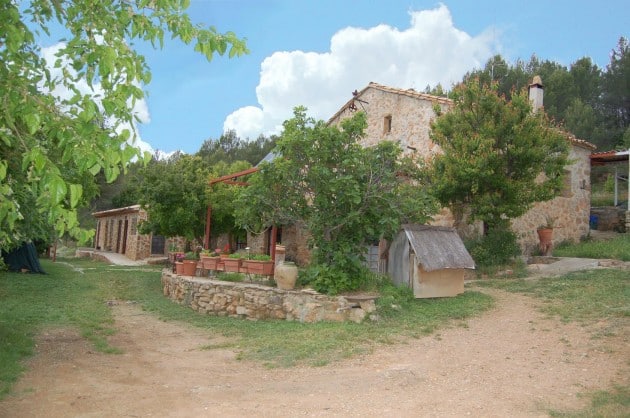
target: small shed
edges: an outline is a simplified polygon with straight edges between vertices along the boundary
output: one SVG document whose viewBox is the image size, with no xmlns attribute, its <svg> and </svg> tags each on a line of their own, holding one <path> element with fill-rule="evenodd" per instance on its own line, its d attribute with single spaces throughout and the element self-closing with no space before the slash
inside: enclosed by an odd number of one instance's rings
<svg viewBox="0 0 630 418">
<path fill-rule="evenodd" d="M 388 254 L 388 274 L 397 286 L 407 286 L 412 289 L 416 298 L 450 297 L 455 296 L 464 292 L 464 275 L 465 269 L 475 269 L 475 264 L 455 229 L 437 226 L 408 224 L 404 226 L 391 243 Z"/>
</svg>

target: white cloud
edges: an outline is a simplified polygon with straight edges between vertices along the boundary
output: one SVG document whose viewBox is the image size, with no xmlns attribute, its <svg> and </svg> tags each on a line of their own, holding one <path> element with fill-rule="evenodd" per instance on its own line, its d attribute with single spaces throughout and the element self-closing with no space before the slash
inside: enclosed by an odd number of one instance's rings
<svg viewBox="0 0 630 418">
<path fill-rule="evenodd" d="M 325 120 L 334 114 L 351 96 L 352 91 L 363 88 L 371 81 L 399 88 L 422 90 L 428 85 L 434 86 L 440 82 L 445 89 L 460 80 L 466 72 L 476 67 L 481 67 L 495 51 L 493 37 L 489 31 L 474 37 L 456 28 L 453 23 L 451 13 L 444 4 L 434 9 L 410 12 L 410 27 L 402 30 L 383 24 L 367 29 L 350 27 L 342 29 L 332 36 L 330 52 L 322 53 L 295 51 L 274 53 L 262 62 L 260 80 L 256 89 L 258 106 L 248 106 L 237 110 L 228 116 L 224 123 L 224 130 L 234 129 L 239 137 L 254 139 L 261 133 L 267 135 L 280 132 L 282 122 L 291 117 L 293 108 L 298 105 L 307 106 L 309 115 Z"/>
<path fill-rule="evenodd" d="M 154 152 L 150 144 L 142 140 L 137 129 L 137 123 L 146 123 L 150 122 L 150 115 L 147 103 L 145 99 L 141 99 L 132 104 L 130 100 L 127 105 L 131 107 L 132 114 L 136 116 L 137 121 L 121 123 L 116 124 L 113 120 L 105 121 L 113 125 L 117 125 L 115 130 L 119 133 L 126 129 L 132 134 L 127 143 L 143 151 Z M 65 47 L 65 43 L 58 43 L 51 46 L 41 48 L 41 55 L 46 61 L 49 70 L 53 79 L 63 77 L 62 68 L 55 68 L 55 62 L 59 59 L 56 55 L 61 49 Z M 82 79 L 75 83 L 76 88 L 82 93 L 92 95 L 99 104 L 99 97 L 103 95 L 103 91 L 100 83 L 94 83 L 91 88 L 84 79 Z M 60 83 L 58 83 L 52 93 L 60 101 L 72 98 L 72 92 Z M 62 59 L 61 66 L 73 74 L 77 73 L 68 64 L 67 60 Z"/>
</svg>

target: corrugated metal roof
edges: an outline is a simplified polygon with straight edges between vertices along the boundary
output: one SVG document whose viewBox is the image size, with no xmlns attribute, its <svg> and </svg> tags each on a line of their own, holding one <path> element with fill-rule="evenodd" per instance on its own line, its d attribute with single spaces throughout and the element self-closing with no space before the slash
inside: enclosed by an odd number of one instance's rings
<svg viewBox="0 0 630 418">
<path fill-rule="evenodd" d="M 108 210 L 100 211 L 92 213 L 93 216 L 98 218 L 101 217 L 120 215 L 127 213 L 137 212 L 141 210 L 141 206 L 139 205 L 134 205 L 120 208 L 116 208 Z"/>
<path fill-rule="evenodd" d="M 470 269 L 474 269 L 475 265 L 474 261 L 466 249 L 461 239 L 454 228 L 424 225 L 406 224 L 403 228 L 419 262 L 427 272 L 443 269 L 458 269 L 463 268 Z"/>
<path fill-rule="evenodd" d="M 608 151 L 602 152 L 592 153 L 590 157 L 593 165 L 601 165 L 612 162 L 627 161 L 629 158 L 630 150 L 625 150 L 623 151 Z"/>
</svg>

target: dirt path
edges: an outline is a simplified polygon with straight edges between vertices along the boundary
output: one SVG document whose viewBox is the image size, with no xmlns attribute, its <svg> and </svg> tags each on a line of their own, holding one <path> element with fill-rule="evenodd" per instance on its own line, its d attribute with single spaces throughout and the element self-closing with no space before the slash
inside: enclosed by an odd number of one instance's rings
<svg viewBox="0 0 630 418">
<path fill-rule="evenodd" d="M 498 302 L 496 308 L 479 318 L 407 344 L 380 348 L 375 353 L 319 368 L 304 367 L 270 370 L 254 363 L 236 360 L 234 351 L 226 349 L 205 350 L 200 348 L 213 342 L 206 332 L 180 324 L 162 322 L 133 305 L 123 303 L 113 307 L 119 332 L 112 338 L 112 344 L 125 350 L 123 355 L 109 355 L 98 353 L 74 332 L 66 330 L 50 331 L 40 338 L 36 355 L 28 364 L 29 370 L 16 387 L 16 394 L 0 402 L 0 417 L 189 417 L 363 416 L 408 416 L 441 417 L 447 416 L 530 417 L 546 416 L 547 408 L 569 409 L 585 406 L 585 400 L 577 397 L 577 393 L 609 387 L 612 382 L 628 384 L 630 358 L 627 343 L 627 335 L 596 340 L 582 327 L 546 319 L 534 309 L 533 301 L 527 297 L 492 291 Z"/>
</svg>

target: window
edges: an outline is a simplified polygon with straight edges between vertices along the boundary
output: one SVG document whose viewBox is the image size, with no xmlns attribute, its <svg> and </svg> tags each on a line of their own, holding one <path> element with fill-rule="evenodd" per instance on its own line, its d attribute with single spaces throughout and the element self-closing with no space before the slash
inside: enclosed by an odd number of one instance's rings
<svg viewBox="0 0 630 418">
<path fill-rule="evenodd" d="M 383 128 L 383 134 L 387 134 L 391 133 L 392 123 L 392 116 L 390 115 L 384 117 Z"/>
</svg>

